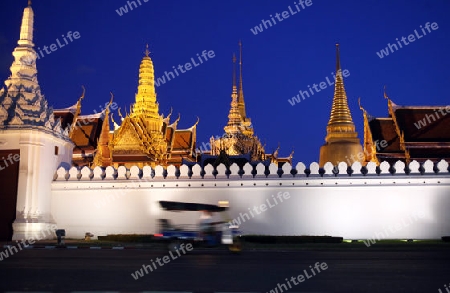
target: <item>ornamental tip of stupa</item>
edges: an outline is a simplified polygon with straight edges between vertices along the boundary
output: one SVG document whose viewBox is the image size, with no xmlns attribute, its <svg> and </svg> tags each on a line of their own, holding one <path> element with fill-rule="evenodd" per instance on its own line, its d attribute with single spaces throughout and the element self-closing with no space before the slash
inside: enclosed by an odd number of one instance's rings
<svg viewBox="0 0 450 293">
<path fill-rule="evenodd" d="M 36 63 L 37 55 L 33 48 L 33 26 L 34 16 L 31 7 L 31 1 L 28 1 L 28 7 L 24 8 L 18 44 L 14 51 L 14 61 L 11 67 L 11 75 L 5 82 L 5 87 L 0 90 L 0 128 L 5 129 L 13 128 L 17 129 L 42 127 L 43 130 L 50 132 L 59 137 L 67 138 L 68 129 L 61 126 L 61 121 L 55 121 L 52 108 L 48 106 L 48 103 L 41 91 L 37 78 L 37 72 Z"/>
<path fill-rule="evenodd" d="M 145 56 L 148 57 L 149 57 L 149 55 L 150 53 L 148 44 L 146 44 Z"/>
</svg>

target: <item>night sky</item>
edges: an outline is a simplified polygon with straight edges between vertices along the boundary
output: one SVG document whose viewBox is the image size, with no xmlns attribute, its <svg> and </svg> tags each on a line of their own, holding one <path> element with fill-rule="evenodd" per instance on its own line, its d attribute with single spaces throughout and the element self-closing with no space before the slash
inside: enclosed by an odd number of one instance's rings
<svg viewBox="0 0 450 293">
<path fill-rule="evenodd" d="M 332 101 L 334 86 L 329 86 L 293 106 L 287 100 L 314 85 L 332 78 L 335 70 L 335 43 L 340 42 L 341 68 L 351 72 L 344 82 L 352 115 L 361 141 L 363 137 L 363 119 L 357 101 L 360 96 L 362 104 L 372 116 L 387 117 L 387 103 L 383 96 L 384 84 L 390 98 L 399 105 L 449 105 L 450 66 L 449 41 L 450 19 L 450 0 L 423 1 L 382 1 L 378 0 L 358 1 L 311 1 L 310 6 L 292 1 L 242 0 L 214 1 L 178 1 L 136 0 L 137 7 L 121 16 L 115 11 L 128 4 L 123 0 L 70 1 L 66 0 L 34 0 L 34 42 L 37 47 L 49 46 L 58 40 L 64 45 L 63 34 L 78 31 L 81 37 L 37 60 L 39 84 L 50 105 L 57 109 L 74 105 L 81 93 L 81 85 L 86 86 L 86 95 L 82 107 L 82 115 L 100 111 L 109 98 L 109 91 L 113 92 L 117 105 L 128 109 L 134 101 L 138 78 L 138 69 L 148 42 L 157 78 L 179 65 L 189 62 L 203 51 L 213 50 L 216 56 L 156 88 L 161 113 L 168 114 L 173 107 L 173 118 L 181 113 L 179 128 L 189 128 L 200 117 L 197 133 L 197 146 L 208 143 L 210 136 L 223 135 L 231 100 L 232 53 L 239 53 L 238 41 L 242 39 L 244 59 L 244 89 L 247 114 L 252 120 L 256 134 L 266 146 L 266 153 L 271 153 L 280 144 L 280 155 L 287 156 L 294 149 L 294 165 L 299 161 L 308 164 L 319 159 L 319 150 L 324 141 Z M 0 78 L 3 82 L 10 74 L 9 68 L 13 60 L 11 53 L 17 44 L 23 10 L 27 4 L 26 0 L 11 0 L 0 5 Z M 390 43 L 397 44 L 396 38 L 407 37 L 416 30 L 420 37 L 395 51 L 382 59 L 376 54 Z M 251 30 L 262 24 L 262 20 L 271 21 L 271 14 L 274 19 L 272 26 L 255 35 Z M 428 22 L 436 22 L 439 28 L 424 35 L 421 29 Z M 275 15 L 282 12 L 288 18 L 279 21 Z"/>
</svg>

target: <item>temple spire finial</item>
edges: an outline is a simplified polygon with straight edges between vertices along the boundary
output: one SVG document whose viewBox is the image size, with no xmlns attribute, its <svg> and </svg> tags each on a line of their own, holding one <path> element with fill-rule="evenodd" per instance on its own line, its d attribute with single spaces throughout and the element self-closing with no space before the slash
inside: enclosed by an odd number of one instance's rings
<svg viewBox="0 0 450 293">
<path fill-rule="evenodd" d="M 243 42 L 239 41 L 240 55 L 240 59 L 239 64 L 240 68 L 240 72 L 239 89 L 240 93 L 243 97 L 243 79 L 242 72 L 243 74 L 242 67 L 243 63 L 242 58 L 242 43 Z"/>
<path fill-rule="evenodd" d="M 149 55 L 150 53 L 148 44 L 146 44 L 145 56 L 148 57 L 149 57 Z"/>
<path fill-rule="evenodd" d="M 23 47 L 27 47 L 31 48 L 34 47 L 33 40 L 33 30 L 34 14 L 31 5 L 31 0 L 28 1 L 28 5 L 24 10 L 22 20 L 20 33 L 20 37 L 18 43 L 19 46 Z"/>
<path fill-rule="evenodd" d="M 336 74 L 341 71 L 340 60 L 339 43 L 336 43 Z"/>
<path fill-rule="evenodd" d="M 384 98 L 389 100 L 389 98 L 386 91 L 386 86 L 385 84 L 383 89 L 384 91 Z"/>
<path fill-rule="evenodd" d="M 236 57 L 234 53 L 232 58 L 233 64 L 232 86 L 232 90 L 231 99 L 232 97 L 231 105 L 228 117 L 229 118 L 227 126 L 224 127 L 225 132 L 230 135 L 233 135 L 239 132 L 239 126 L 241 123 L 241 115 L 239 110 L 238 95 L 236 85 Z"/>
<path fill-rule="evenodd" d="M 237 94 L 236 77 L 236 56 L 234 53 L 232 58 L 233 64 L 233 70 L 232 83 L 232 87 L 233 93 L 236 93 Z"/>
<path fill-rule="evenodd" d="M 240 56 L 239 65 L 239 102 L 242 103 L 244 102 L 243 85 L 243 69 L 242 50 L 242 43 L 240 40 L 239 43 Z"/>
<path fill-rule="evenodd" d="M 245 121 L 246 117 L 246 113 L 244 97 L 243 88 L 243 62 L 242 43 L 243 42 L 239 41 L 240 56 L 239 65 L 239 84 L 238 97 L 238 101 L 239 113 Z"/>
</svg>

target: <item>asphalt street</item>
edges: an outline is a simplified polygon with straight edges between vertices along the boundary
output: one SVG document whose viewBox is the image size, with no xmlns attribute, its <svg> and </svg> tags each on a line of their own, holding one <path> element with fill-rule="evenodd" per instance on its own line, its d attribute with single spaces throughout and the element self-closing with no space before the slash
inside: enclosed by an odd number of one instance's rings
<svg viewBox="0 0 450 293">
<path fill-rule="evenodd" d="M 186 254 L 172 255 L 165 251 L 155 251 L 147 249 L 125 250 L 63 249 L 35 249 L 23 250 L 0 261 L 0 289 L 4 292 L 58 292 L 93 291 L 136 292 L 148 291 L 205 292 L 285 292 L 421 292 L 445 292 L 444 285 L 450 284 L 450 246 L 439 246 L 435 248 L 413 249 L 379 249 L 373 248 L 337 250 L 330 249 L 287 251 L 244 251 L 237 256 L 223 250 L 194 250 Z M 136 275 L 136 271 L 142 269 L 141 276 Z M 145 273 L 142 265 L 147 265 Z"/>
</svg>

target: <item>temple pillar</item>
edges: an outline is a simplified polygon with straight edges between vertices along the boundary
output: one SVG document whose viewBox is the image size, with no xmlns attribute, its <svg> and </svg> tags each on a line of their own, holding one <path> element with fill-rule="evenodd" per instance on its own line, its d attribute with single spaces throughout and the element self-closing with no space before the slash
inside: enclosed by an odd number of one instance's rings
<svg viewBox="0 0 450 293">
<path fill-rule="evenodd" d="M 16 218 L 13 224 L 13 240 L 30 239 L 52 239 L 54 236 L 54 229 L 56 225 L 51 213 L 51 183 L 58 167 L 65 164 L 70 166 L 73 147 L 73 143 L 71 142 L 37 130 L 21 130 L 15 131 L 14 137 L 17 141 L 20 152 L 20 161 L 18 185 L 16 212 Z"/>
</svg>

